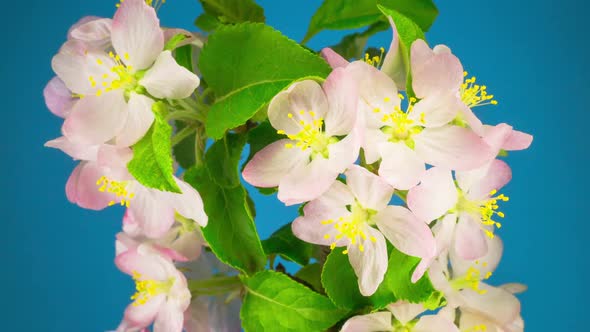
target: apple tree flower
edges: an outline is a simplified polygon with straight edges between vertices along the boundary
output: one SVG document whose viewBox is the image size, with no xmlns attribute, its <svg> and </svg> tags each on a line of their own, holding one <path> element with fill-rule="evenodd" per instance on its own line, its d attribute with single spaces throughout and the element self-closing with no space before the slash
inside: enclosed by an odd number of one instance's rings
<svg viewBox="0 0 590 332">
<path fill-rule="evenodd" d="M 98 144 L 107 142 L 114 138 L 119 146 L 130 146 L 139 140 L 150 127 L 154 119 L 151 108 L 154 98 L 182 99 L 190 96 L 199 84 L 199 78 L 193 73 L 177 64 L 169 50 L 164 50 L 164 35 L 154 9 L 141 0 L 127 0 L 121 4 L 111 23 L 110 40 L 113 50 L 107 50 L 88 48 L 81 50 L 76 46 L 82 43 L 76 40 L 69 40 L 53 59 L 52 64 L 54 70 L 65 85 L 79 100 L 72 108 L 62 127 L 63 134 L 72 140 L 87 144 Z"/>
<path fill-rule="evenodd" d="M 388 205 L 394 190 L 381 178 L 359 166 L 352 166 L 345 172 L 347 184 L 335 181 L 327 192 L 304 207 L 304 215 L 296 219 L 292 225 L 293 233 L 299 238 L 307 242 L 323 245 L 328 245 L 332 248 L 346 246 L 344 253 L 348 254 L 350 262 L 358 278 L 358 282 L 361 293 L 366 296 L 372 295 L 383 280 L 388 264 L 388 255 L 385 237 L 389 240 L 395 247 L 406 254 L 429 260 L 435 253 L 435 243 L 432 233 L 426 224 L 418 219 L 407 209 L 400 206 Z M 422 275 L 413 275 L 412 280 L 417 281 Z"/>
<path fill-rule="evenodd" d="M 270 122 L 275 129 L 286 138 L 273 143 L 257 153 L 244 169 L 243 176 L 248 183 L 258 187 L 278 187 L 278 199 L 288 205 L 297 204 L 314 199 L 326 191 L 339 174 L 357 160 L 363 132 L 357 114 L 357 91 L 353 78 L 342 69 L 335 69 L 328 77 L 322 86 L 314 81 L 308 80 L 297 82 L 273 98 L 269 106 L 268 115 Z"/>
<path fill-rule="evenodd" d="M 430 332 L 434 331 L 441 332 L 460 332 L 455 324 L 441 313 L 434 315 L 424 315 L 416 317 L 425 311 L 425 309 L 422 304 L 414 304 L 403 301 L 399 301 L 387 306 L 388 311 L 377 312 L 364 315 L 355 316 L 349 319 L 342 328 L 340 332 L 378 332 L 382 331 L 405 332 Z"/>
<path fill-rule="evenodd" d="M 115 263 L 120 270 L 132 277 L 136 285 L 136 293 L 130 298 L 135 301 L 126 308 L 124 318 L 119 330 L 126 331 L 145 328 L 153 323 L 153 332 L 179 332 L 183 331 L 184 313 L 190 304 L 191 296 L 185 276 L 177 269 L 169 258 L 160 254 L 148 245 L 140 245 L 139 247 L 126 251 L 116 256 Z"/>
</svg>

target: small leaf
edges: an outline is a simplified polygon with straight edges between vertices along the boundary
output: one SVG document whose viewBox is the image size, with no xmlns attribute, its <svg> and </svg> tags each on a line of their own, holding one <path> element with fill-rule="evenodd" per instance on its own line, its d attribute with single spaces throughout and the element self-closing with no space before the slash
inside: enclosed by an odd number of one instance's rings
<svg viewBox="0 0 590 332">
<path fill-rule="evenodd" d="M 383 283 L 386 288 L 392 290 L 398 299 L 407 301 L 411 303 L 419 303 L 432 301 L 433 294 L 438 293 L 434 288 L 427 274 L 426 274 L 415 283 L 411 283 L 411 277 L 414 270 L 420 261 L 420 258 L 409 256 L 394 248 L 390 253 L 388 269 L 385 276 Z M 434 297 L 440 300 L 440 296 L 434 295 Z"/>
<path fill-rule="evenodd" d="M 187 137 L 173 147 L 173 154 L 176 161 L 183 169 L 188 169 L 194 165 L 196 161 L 195 156 L 195 135 L 190 135 L 192 136 Z M 175 121 L 175 125 L 178 133 L 182 129 L 187 125 L 183 122 L 179 121 Z"/>
<path fill-rule="evenodd" d="M 201 53 L 199 67 L 210 88 L 215 92 L 216 100 L 208 115 L 206 126 L 207 135 L 218 140 L 228 130 L 242 125 L 270 102 L 275 95 L 295 81 L 309 77 L 323 79 L 332 71 L 324 60 L 270 27 L 262 24 L 243 23 L 238 25 L 220 27 L 210 36 Z"/>
<path fill-rule="evenodd" d="M 262 242 L 263 247 L 266 255 L 279 254 L 285 258 L 303 266 L 307 264 L 312 256 L 314 250 L 313 245 L 298 239 L 292 232 L 291 227 L 291 223 L 289 223 L 280 228 L 267 239 Z"/>
<path fill-rule="evenodd" d="M 281 273 L 270 271 L 262 271 L 244 281 L 247 292 L 245 296 L 240 315 L 245 332 L 264 331 L 305 331 L 309 332 L 318 331 L 324 331 L 346 316 L 347 311 L 337 308 L 328 298 L 317 293 Z"/>
<path fill-rule="evenodd" d="M 206 161 L 211 178 L 219 185 L 223 187 L 230 188 L 240 185 L 240 178 L 238 172 L 238 166 L 243 148 L 246 142 L 247 136 L 245 135 L 229 134 L 221 141 L 217 142 L 210 147 L 206 155 Z"/>
<path fill-rule="evenodd" d="M 438 15 L 438 9 L 432 0 L 377 0 L 379 5 L 393 9 L 397 11 L 417 24 L 423 32 L 427 32 L 435 21 Z"/>
<path fill-rule="evenodd" d="M 203 31 L 208 32 L 210 32 L 214 30 L 221 24 L 217 18 L 216 16 L 210 14 L 205 12 L 198 16 L 194 23 L 197 27 Z"/>
<path fill-rule="evenodd" d="M 180 193 L 181 191 L 174 178 L 173 160 L 171 154 L 171 137 L 172 129 L 169 124 L 165 121 L 160 111 L 154 111 L 155 117 L 154 123 L 142 139 L 133 146 L 133 159 L 128 163 L 127 168 L 136 180 L 146 187 L 171 192 Z M 154 110 L 160 109 L 161 104 L 154 104 Z"/>
<path fill-rule="evenodd" d="M 379 22 L 372 24 L 368 29 L 363 32 L 359 33 L 355 33 L 344 37 L 340 42 L 340 43 L 331 47 L 334 51 L 341 55 L 344 58 L 348 60 L 353 59 L 360 59 L 364 55 L 364 51 L 368 40 L 371 36 L 381 31 L 389 30 L 389 24 L 383 21 L 379 21 Z"/>
</svg>

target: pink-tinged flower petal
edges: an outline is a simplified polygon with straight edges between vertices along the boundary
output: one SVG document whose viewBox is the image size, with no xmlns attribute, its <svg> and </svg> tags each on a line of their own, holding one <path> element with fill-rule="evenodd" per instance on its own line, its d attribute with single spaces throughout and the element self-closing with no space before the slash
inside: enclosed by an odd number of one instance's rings
<svg viewBox="0 0 590 332">
<path fill-rule="evenodd" d="M 158 57 L 152 68 L 150 68 L 139 82 L 139 84 L 145 87 L 150 94 L 158 98 L 179 99 L 183 99 L 189 97 L 199 85 L 200 81 L 196 75 L 178 64 L 173 57 L 170 51 L 163 51 Z"/>
<path fill-rule="evenodd" d="M 456 252 L 452 250 L 450 252 L 450 259 L 454 275 L 461 276 L 465 275 L 470 268 L 477 268 L 480 272 L 480 278 L 484 278 L 488 272 L 492 272 L 495 270 L 499 263 L 503 253 L 503 244 L 501 240 L 497 235 L 493 239 L 486 237 L 485 239 L 487 243 L 487 253 L 483 256 L 473 260 L 466 260 L 459 256 L 458 256 Z"/>
<path fill-rule="evenodd" d="M 385 208 L 391 199 L 394 191 L 392 187 L 388 184 L 380 177 L 357 165 L 353 165 L 345 172 L 347 185 L 351 189 L 359 203 L 365 208 L 379 211 Z"/>
<path fill-rule="evenodd" d="M 150 238 L 158 238 L 164 235 L 170 229 L 174 222 L 174 208 L 169 203 L 165 197 L 163 197 L 164 193 L 154 189 L 145 188 L 138 183 L 133 183 L 127 187 L 128 191 L 135 194 L 130 204 L 130 208 L 137 222 L 143 230 L 145 235 Z"/>
<path fill-rule="evenodd" d="M 63 118 L 67 117 L 76 101 L 72 96 L 71 92 L 60 78 L 56 76 L 50 80 L 44 89 L 43 93 L 46 105 L 51 112 L 55 115 L 59 117 Z"/>
<path fill-rule="evenodd" d="M 118 134 L 125 123 L 127 115 L 127 107 L 121 91 L 113 91 L 104 94 L 100 97 L 92 96 L 88 96 L 77 102 L 68 118 L 64 122 L 62 129 L 63 134 L 70 140 L 76 143 L 92 145 L 106 142 L 114 137 Z"/>
<path fill-rule="evenodd" d="M 470 289 L 466 289 L 461 292 L 464 304 L 461 308 L 471 312 L 480 314 L 499 324 L 500 326 L 511 323 L 519 317 L 520 311 L 520 302 L 516 297 L 503 289 L 490 286 L 484 283 L 480 283 L 479 288 L 486 291 L 486 294 L 481 294 Z"/>
<path fill-rule="evenodd" d="M 378 312 L 370 314 L 355 316 L 347 320 L 340 331 L 343 332 L 364 332 L 385 331 L 389 331 L 393 328 L 391 320 L 391 313 L 387 312 Z"/>
<path fill-rule="evenodd" d="M 365 135 L 363 141 L 363 149 L 365 157 L 365 162 L 368 164 L 372 164 L 376 162 L 381 159 L 381 153 L 379 148 L 381 144 L 388 141 L 388 136 L 379 129 L 377 128 L 365 128 Z"/>
<path fill-rule="evenodd" d="M 348 249 L 348 254 L 350 262 L 358 278 L 358 282 L 360 293 L 365 296 L 369 296 L 374 293 L 383 280 L 388 264 L 388 255 L 386 242 L 381 233 L 377 230 L 367 225 L 364 230 L 367 236 L 365 240 L 360 239 L 364 248 L 362 252 L 357 244 L 349 244 Z"/>
<path fill-rule="evenodd" d="M 386 142 L 379 145 L 379 148 L 382 159 L 379 170 L 379 175 L 383 177 L 387 182 L 395 188 L 401 190 L 406 190 L 412 188 L 418 183 L 420 178 L 425 173 L 425 165 L 423 160 L 411 149 L 403 143 L 396 143 Z"/>
<path fill-rule="evenodd" d="M 420 133 L 414 136 L 415 146 L 415 151 L 428 163 L 434 166 L 439 166 L 454 170 L 470 170 L 479 167 L 492 160 L 495 156 L 494 151 L 478 136 L 472 131 L 468 129 L 451 125 L 437 128 L 426 128 Z"/>
<path fill-rule="evenodd" d="M 317 82 L 310 80 L 306 80 L 292 84 L 287 90 L 278 93 L 271 101 L 268 110 L 268 116 L 270 122 L 274 128 L 285 131 L 286 134 L 293 135 L 297 134 L 303 129 L 300 123 L 302 121 L 307 124 L 312 124 L 314 119 L 323 118 L 328 108 L 328 101 L 322 88 Z M 309 114 L 310 111 L 314 112 L 315 117 Z"/>
<path fill-rule="evenodd" d="M 427 96 L 423 99 L 416 103 L 412 111 L 409 115 L 409 118 L 425 127 L 439 127 L 447 124 L 455 118 L 461 106 L 461 101 L 457 98 L 456 94 L 450 93 L 441 93 L 439 94 L 432 94 Z"/>
<path fill-rule="evenodd" d="M 109 170 L 108 175 L 116 178 L 120 180 L 134 180 L 127 170 L 127 164 L 133 159 L 133 152 L 130 148 L 126 147 L 121 148 L 113 145 L 104 144 L 99 147 L 96 160 L 98 165 Z"/>
<path fill-rule="evenodd" d="M 67 35 L 67 39 L 69 40 L 73 38 L 71 34 L 74 30 L 81 26 L 85 24 L 96 20 L 103 19 L 102 17 L 94 16 L 85 16 L 81 18 L 68 29 Z"/>
<path fill-rule="evenodd" d="M 454 236 L 455 228 L 457 221 L 457 215 L 453 213 L 445 215 L 442 219 L 438 221 L 432 229 L 435 236 L 437 251 L 440 254 L 449 250 L 451 246 Z"/>
<path fill-rule="evenodd" d="M 286 175 L 282 178 L 279 184 L 278 199 L 287 205 L 293 205 L 316 199 L 325 192 L 326 192 L 342 170 L 334 169 L 334 165 L 329 160 L 322 157 L 317 157 L 306 165 L 304 164 L 294 168 Z"/>
<path fill-rule="evenodd" d="M 485 255 L 488 249 L 485 235 L 481 228 L 480 223 L 464 213 L 461 213 L 455 230 L 454 249 L 458 257 L 467 260 L 475 260 Z"/>
<path fill-rule="evenodd" d="M 305 215 L 314 214 L 324 214 L 329 213 L 334 210 L 341 209 L 347 205 L 354 204 L 355 198 L 352 192 L 348 186 L 339 181 L 334 181 L 328 190 L 318 198 L 305 205 L 304 210 Z"/>
<path fill-rule="evenodd" d="M 156 318 L 154 324 L 154 332 L 182 332 L 183 328 L 184 318 L 184 308 L 177 307 L 173 301 L 169 301 L 163 305 Z"/>
<path fill-rule="evenodd" d="M 206 226 L 208 222 L 208 218 L 205 212 L 201 197 L 196 190 L 185 182 L 175 178 L 176 183 L 181 190 L 182 194 L 163 192 L 159 195 L 163 195 L 168 204 L 174 208 L 177 213 L 186 218 L 193 220 L 202 227 Z"/>
<path fill-rule="evenodd" d="M 201 253 L 204 242 L 203 237 L 196 232 L 181 232 L 176 240 L 171 244 L 171 249 L 182 256 L 186 261 L 192 261 L 198 259 Z"/>
<path fill-rule="evenodd" d="M 354 61 L 344 69 L 353 77 L 357 84 L 360 99 L 359 108 L 359 112 L 365 112 L 367 124 L 368 128 L 380 128 L 382 125 L 381 119 L 385 113 L 389 113 L 400 105 L 400 101 L 395 84 L 392 79 L 372 66 L 362 61 Z"/>
<path fill-rule="evenodd" d="M 125 311 L 125 315 L 124 319 L 130 325 L 136 328 L 144 328 L 150 325 L 154 320 L 163 306 L 165 302 L 165 294 L 160 294 L 153 297 L 148 301 L 144 304 L 130 304 Z"/>
<path fill-rule="evenodd" d="M 91 161 L 96 160 L 98 152 L 99 145 L 89 145 L 77 144 L 70 141 L 65 137 L 63 136 L 50 141 L 48 141 L 43 145 L 47 147 L 59 149 L 73 158 L 77 160 L 84 160 Z"/>
<path fill-rule="evenodd" d="M 108 49 L 111 43 L 110 36 L 111 32 L 112 20 L 107 18 L 96 18 L 82 23 L 69 31 L 69 37 L 73 39 L 79 40 L 89 45 L 89 47 L 98 50 L 103 50 Z"/>
<path fill-rule="evenodd" d="M 463 104 L 459 109 L 459 114 L 462 119 L 467 122 L 467 123 L 472 130 L 476 133 L 481 136 L 483 135 L 484 126 L 480 119 L 478 118 L 468 106 Z"/>
<path fill-rule="evenodd" d="M 427 315 L 420 318 L 414 327 L 412 331 L 415 332 L 430 332 L 434 331 L 441 332 L 459 332 L 459 330 L 452 321 L 446 319 L 437 315 Z"/>
<path fill-rule="evenodd" d="M 517 283 L 507 283 L 500 286 L 498 287 L 507 291 L 512 294 L 519 294 L 524 292 L 528 290 L 528 286 L 523 284 Z"/>
<path fill-rule="evenodd" d="M 341 68 L 337 68 L 329 75 L 323 85 L 329 106 L 329 110 L 325 115 L 324 124 L 325 122 L 325 134 L 329 136 L 339 136 L 349 134 L 357 121 L 357 115 L 358 93 L 357 84 L 348 72 Z"/>
<path fill-rule="evenodd" d="M 321 245 L 327 246 L 334 242 L 333 235 L 337 233 L 332 224 L 325 224 L 321 222 L 330 219 L 330 216 L 310 214 L 296 218 L 292 224 L 292 233 L 298 238 L 306 242 Z M 337 242 L 337 246 L 344 246 L 349 242 L 342 239 Z M 331 237 L 326 238 L 326 234 Z"/>
<path fill-rule="evenodd" d="M 78 165 L 68 180 L 66 187 L 67 196 L 70 202 L 74 203 L 83 208 L 93 210 L 101 210 L 107 207 L 111 201 L 117 201 L 116 197 L 105 192 L 101 192 L 97 182 L 104 174 L 104 170 L 96 165 L 94 162 L 84 162 Z"/>
<path fill-rule="evenodd" d="M 329 156 L 328 161 L 331 169 L 339 173 L 342 173 L 358 159 L 363 137 L 363 133 L 364 127 L 357 125 L 353 128 L 352 132 L 343 139 L 336 143 L 330 144 L 328 146 L 328 154 Z"/>
<path fill-rule="evenodd" d="M 136 250 L 140 244 L 140 242 L 139 242 L 134 239 L 129 235 L 127 233 L 121 232 L 116 235 L 116 244 L 115 242 L 116 256 L 117 256 L 127 251 L 132 250 Z"/>
<path fill-rule="evenodd" d="M 512 172 L 509 166 L 502 160 L 494 159 L 487 168 L 487 171 L 481 175 L 476 172 L 478 171 L 461 172 L 456 172 L 456 177 L 461 186 L 462 190 L 466 191 L 468 199 L 486 199 L 490 197 L 490 193 L 494 190 L 498 191 L 504 187 L 512 178 Z M 469 173 L 475 172 L 475 176 Z"/>
<path fill-rule="evenodd" d="M 341 56 L 330 48 L 326 48 L 322 49 L 320 54 L 333 69 L 334 69 L 342 67 L 346 67 L 349 63 L 349 61 L 348 61 Z"/>
<path fill-rule="evenodd" d="M 383 234 L 397 249 L 406 254 L 417 257 L 424 258 L 430 258 L 436 254 L 436 244 L 432 233 L 429 227 L 423 222 L 419 220 L 406 208 L 399 206 L 387 206 L 384 210 L 380 211 L 374 218 L 378 228 Z"/>
<path fill-rule="evenodd" d="M 483 137 L 484 141 L 494 150 L 496 154 L 500 151 L 501 147 L 511 134 L 513 130 L 511 126 L 504 123 L 502 123 L 495 126 L 484 126 Z"/>
<path fill-rule="evenodd" d="M 129 250 L 115 257 L 115 265 L 123 272 L 129 275 L 136 273 L 140 274 L 140 279 L 145 280 L 151 279 L 156 280 L 166 280 L 168 276 L 164 265 L 165 259 L 155 254 L 140 254 L 139 249 Z"/>
<path fill-rule="evenodd" d="M 392 312 L 395 318 L 404 325 L 405 325 L 427 309 L 421 304 L 416 304 L 410 303 L 403 301 L 398 301 L 387 306 L 387 309 Z"/>
<path fill-rule="evenodd" d="M 513 130 L 511 134 L 507 139 L 502 146 L 502 149 L 509 151 L 518 150 L 523 150 L 528 148 L 531 144 L 533 140 L 533 136 L 529 134 L 519 131 Z"/>
<path fill-rule="evenodd" d="M 278 186 L 282 178 L 294 169 L 308 163 L 310 151 L 303 151 L 298 148 L 286 148 L 286 144 L 293 143 L 288 139 L 284 139 L 275 142 L 269 145 L 254 155 L 245 167 L 242 173 L 244 180 L 254 186 L 265 188 Z"/>
<path fill-rule="evenodd" d="M 115 66 L 114 61 L 107 56 L 104 52 L 95 52 L 88 49 L 87 45 L 79 41 L 73 40 L 65 43 L 59 53 L 52 58 L 52 68 L 57 75 L 71 92 L 84 95 L 94 95 L 98 90 L 103 88 L 100 84 L 94 85 L 91 82 L 91 77 L 98 82 L 104 73 L 110 73 L 110 69 Z"/>
<path fill-rule="evenodd" d="M 152 111 L 152 106 L 155 102 L 150 98 L 132 92 L 128 104 L 128 115 L 125 124 L 120 133 L 116 138 L 116 144 L 119 146 L 132 146 L 144 136 L 151 126 L 155 117 Z"/>
<path fill-rule="evenodd" d="M 164 47 L 164 35 L 159 25 L 159 20 L 154 9 L 142 0 L 125 0 L 121 5 L 115 14 L 112 25 L 111 36 L 113 47 L 127 65 L 131 65 L 136 70 L 142 70 L 148 68 L 158 56 Z"/>
<path fill-rule="evenodd" d="M 449 52 L 440 52 L 438 53 L 432 52 L 424 40 L 418 39 L 412 44 L 411 51 L 412 84 L 417 97 L 422 98 L 445 91 L 458 91 L 460 86 L 463 82 L 463 68 L 458 58 Z"/>
<path fill-rule="evenodd" d="M 398 33 L 394 22 L 392 18 L 388 16 L 388 19 L 392 28 L 392 41 L 382 64 L 381 71 L 393 79 L 393 80 L 400 91 L 404 91 L 406 87 L 406 82 L 407 78 L 406 67 L 400 46 Z"/>
<path fill-rule="evenodd" d="M 424 173 L 421 179 L 421 183 L 417 186 L 409 190 L 407 197 L 407 204 L 411 211 L 421 220 L 428 223 L 442 216 L 456 205 L 458 198 L 457 190 L 450 171 L 440 167 L 432 167 Z"/>
</svg>

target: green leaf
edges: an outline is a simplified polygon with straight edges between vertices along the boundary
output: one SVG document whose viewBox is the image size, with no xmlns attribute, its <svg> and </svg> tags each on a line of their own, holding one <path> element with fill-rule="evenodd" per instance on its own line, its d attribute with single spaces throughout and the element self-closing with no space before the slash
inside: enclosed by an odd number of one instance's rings
<svg viewBox="0 0 590 332">
<path fill-rule="evenodd" d="M 430 280 L 426 274 L 415 283 L 411 283 L 411 276 L 414 270 L 420 261 L 420 258 L 410 256 L 406 255 L 398 250 L 394 248 L 390 253 L 388 269 L 386 273 L 385 278 L 382 285 L 393 292 L 398 299 L 407 301 L 413 303 L 431 302 L 435 298 L 441 299 L 440 293 L 435 290 Z"/>
<path fill-rule="evenodd" d="M 192 38 L 190 37 L 192 36 L 181 33 L 179 33 L 170 38 L 165 45 L 164 50 L 167 50 L 172 51 L 176 49 L 181 42 L 188 38 Z"/>
<path fill-rule="evenodd" d="M 303 266 L 307 264 L 312 256 L 314 250 L 313 245 L 298 239 L 292 232 L 291 223 L 285 225 L 275 232 L 267 239 L 262 242 L 264 250 L 267 255 L 275 254 L 279 254 L 285 258 Z"/>
<path fill-rule="evenodd" d="M 136 143 L 133 147 L 133 158 L 127 165 L 128 170 L 134 178 L 142 184 L 147 187 L 170 192 L 180 193 L 181 191 L 174 178 L 173 160 L 171 154 L 171 137 L 172 129 L 168 123 L 164 120 L 160 110 L 161 104 L 155 104 L 154 109 L 155 119 L 151 127 L 141 140 Z"/>
<path fill-rule="evenodd" d="M 236 25 L 221 27 L 210 36 L 201 53 L 199 67 L 204 78 L 215 93 L 216 99 L 208 115 L 206 126 L 207 135 L 215 139 L 221 138 L 226 131 L 241 125 L 254 116 L 256 112 L 267 105 L 275 95 L 295 81 L 307 78 L 325 78 L 331 70 L 327 63 L 320 57 L 307 50 L 270 27 L 262 24 L 245 23 Z"/>
<path fill-rule="evenodd" d="M 326 293 L 333 303 L 342 308 L 354 310 L 372 305 L 370 299 L 360 294 L 356 275 L 349 261 L 348 256 L 342 253 L 345 248 L 335 248 L 328 256 L 322 271 L 321 280 Z"/>
<path fill-rule="evenodd" d="M 320 293 L 326 294 L 322 285 L 321 280 L 321 275 L 323 266 L 318 263 L 312 263 L 314 264 L 309 264 L 301 268 L 294 276 L 295 279 L 303 282 L 309 286 L 314 290 Z"/>
<path fill-rule="evenodd" d="M 316 331 L 323 331 L 335 324 L 346 315 L 347 311 L 337 308 L 328 298 L 317 293 L 291 279 L 284 274 L 272 271 L 263 271 L 244 281 L 247 292 L 245 296 L 240 315 L 245 332 L 264 331 L 305 331 L 309 332 Z"/>
<path fill-rule="evenodd" d="M 208 32 L 210 32 L 214 30 L 221 24 L 217 18 L 216 16 L 210 14 L 205 12 L 198 16 L 194 23 L 197 27 L 203 31 Z"/>
<path fill-rule="evenodd" d="M 205 12 L 223 24 L 246 22 L 265 22 L 264 9 L 251 0 L 199 0 L 202 5 Z"/>
<path fill-rule="evenodd" d="M 266 263 L 266 258 L 254 222 L 246 191 L 240 183 L 237 168 L 237 161 L 245 142 L 244 136 L 230 135 L 227 139 L 216 142 L 206 153 L 205 165 L 189 169 L 184 176 L 185 180 L 198 190 L 204 202 L 204 207 L 209 219 L 209 223 L 203 230 L 203 235 L 209 244 L 210 248 L 221 261 L 245 273 L 250 274 L 263 269 Z"/>
<path fill-rule="evenodd" d="M 438 15 L 438 9 L 432 0 L 377 0 L 378 4 L 380 5 L 397 11 L 417 24 L 423 32 L 427 32 L 434 22 Z"/>
<path fill-rule="evenodd" d="M 193 70 L 193 65 L 192 61 L 193 53 L 193 46 L 191 45 L 185 45 L 176 49 L 174 53 L 177 63 L 192 72 Z"/>
<path fill-rule="evenodd" d="M 381 19 L 381 15 L 376 6 L 377 0 L 325 0 L 312 18 L 303 42 L 304 43 L 310 39 L 316 34 L 322 30 L 327 29 L 333 30 L 352 29 L 360 28 L 374 23 Z"/>
<path fill-rule="evenodd" d="M 364 55 L 364 51 L 368 40 L 371 36 L 381 31 L 385 31 L 389 28 L 389 24 L 383 21 L 379 21 L 379 22 L 372 24 L 368 29 L 363 32 L 359 33 L 355 33 L 344 37 L 340 42 L 340 43 L 331 47 L 334 51 L 341 55 L 344 58 L 348 60 L 353 59 L 360 59 Z"/>
<path fill-rule="evenodd" d="M 194 134 L 187 137 L 173 147 L 173 154 L 175 159 L 180 166 L 185 169 L 188 169 L 194 165 L 196 161 L 195 156 L 195 136 Z M 178 132 L 187 126 L 185 123 L 181 121 L 174 121 Z"/>
</svg>

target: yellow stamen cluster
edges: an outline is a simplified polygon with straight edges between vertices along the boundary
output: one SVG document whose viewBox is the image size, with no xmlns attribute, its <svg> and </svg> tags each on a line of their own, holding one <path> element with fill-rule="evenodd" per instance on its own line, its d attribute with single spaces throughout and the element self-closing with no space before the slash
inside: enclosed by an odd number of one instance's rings
<svg viewBox="0 0 590 332">
<path fill-rule="evenodd" d="M 478 288 L 481 280 L 486 280 L 490 278 L 493 272 L 487 272 L 483 277 L 480 270 L 474 266 L 470 266 L 465 275 L 459 278 L 454 279 L 451 281 L 451 285 L 458 290 L 469 288 L 473 290 L 482 295 L 487 293 L 487 290 Z M 487 263 L 483 262 L 482 266 L 487 268 Z M 475 261 L 475 264 L 478 265 L 481 263 L 479 261 Z"/>
<path fill-rule="evenodd" d="M 390 136 L 390 140 L 395 142 L 402 141 L 407 141 L 408 145 L 411 146 L 411 136 L 420 132 L 423 128 L 422 126 L 425 121 L 425 114 L 421 112 L 420 116 L 419 123 L 409 117 L 413 110 L 417 99 L 411 96 L 408 101 L 408 105 L 406 111 L 402 110 L 400 106 L 395 106 L 392 112 L 382 114 L 381 121 L 384 126 L 381 130 Z M 382 113 L 381 109 L 377 108 L 373 109 L 373 113 Z M 384 102 L 388 103 L 392 100 L 389 98 L 384 98 Z M 400 94 L 398 96 L 402 101 L 405 97 Z"/>
<path fill-rule="evenodd" d="M 482 86 L 475 84 L 476 80 L 475 75 L 470 78 L 465 80 L 460 89 L 461 98 L 464 103 L 469 107 L 474 107 L 492 104 L 493 106 L 498 104 L 497 100 L 494 100 L 494 95 L 488 95 L 486 85 Z M 464 71 L 464 78 L 469 74 Z"/>
<path fill-rule="evenodd" d="M 114 196 L 121 199 L 120 204 L 122 206 L 130 207 L 130 200 L 136 195 L 133 193 L 126 190 L 127 182 L 125 181 L 118 181 L 112 180 L 106 177 L 107 176 L 102 176 L 96 183 L 100 192 L 106 192 L 116 195 Z M 115 200 L 109 201 L 109 206 L 116 204 Z"/>
<path fill-rule="evenodd" d="M 295 144 L 291 143 L 287 143 L 285 147 L 290 149 L 296 147 L 304 151 L 311 148 L 313 152 L 321 154 L 326 158 L 328 152 L 327 147 L 330 142 L 330 138 L 326 137 L 323 132 L 323 124 L 324 122 L 323 118 L 317 117 L 315 112 L 311 111 L 307 112 L 303 110 L 299 111 L 300 119 L 299 121 L 295 120 L 293 113 L 288 113 L 288 118 L 292 119 L 301 130 L 296 134 L 288 134 L 283 130 L 277 130 L 278 134 L 286 135 L 290 139 L 296 142 Z M 306 120 L 306 114 L 310 116 Z"/>
<path fill-rule="evenodd" d="M 379 68 L 382 64 L 383 59 L 384 61 L 384 55 L 385 51 L 383 47 L 381 47 L 380 50 L 380 55 L 374 55 L 376 56 L 371 57 L 369 53 L 365 53 L 364 62 L 368 64 L 377 68 Z"/>
<path fill-rule="evenodd" d="M 170 279 L 166 281 L 148 280 L 142 280 L 142 276 L 137 272 L 133 270 L 132 277 L 135 282 L 136 288 L 136 293 L 129 298 L 134 301 L 133 306 L 137 306 L 146 304 L 151 298 L 157 295 L 168 292 L 174 283 L 174 279 Z"/>
<path fill-rule="evenodd" d="M 98 78 L 102 82 L 100 82 L 93 76 L 90 75 L 88 79 L 92 88 L 100 87 L 96 92 L 96 96 L 101 96 L 103 93 L 122 88 L 133 87 L 136 83 L 136 79 L 133 73 L 133 67 L 130 65 L 125 65 L 121 60 L 120 56 L 110 52 L 109 56 L 115 63 L 115 65 L 105 72 L 102 76 Z M 101 59 L 97 59 L 96 61 L 98 65 L 103 65 L 108 66 Z M 124 59 L 129 61 L 129 53 L 124 53 Z"/>
<path fill-rule="evenodd" d="M 492 230 L 488 229 L 489 226 L 498 228 L 502 228 L 502 224 L 492 219 L 496 216 L 500 218 L 504 218 L 505 214 L 497 209 L 499 209 L 498 201 L 509 201 L 509 197 L 502 194 L 495 196 L 498 190 L 493 190 L 489 193 L 490 197 L 489 199 L 478 201 L 472 201 L 467 198 L 464 193 L 460 192 L 458 201 L 455 209 L 460 212 L 465 212 L 473 215 L 480 219 L 484 233 L 490 238 L 494 238 L 494 234 Z"/>
<path fill-rule="evenodd" d="M 369 222 L 371 217 L 374 213 L 373 211 L 363 209 L 357 203 L 351 207 L 351 214 L 344 217 L 340 217 L 336 219 L 327 219 L 320 222 L 324 225 L 332 225 L 337 232 L 333 237 L 334 242 L 331 243 L 330 247 L 333 251 L 338 241 L 343 238 L 348 238 L 352 245 L 358 245 L 359 251 L 363 252 L 365 248 L 363 244 L 367 238 L 374 243 L 377 241 L 375 237 L 366 235 L 365 229 L 365 224 Z M 332 238 L 331 234 L 326 234 L 323 238 L 328 239 Z M 342 254 L 347 254 L 349 250 L 344 250 Z"/>
</svg>

